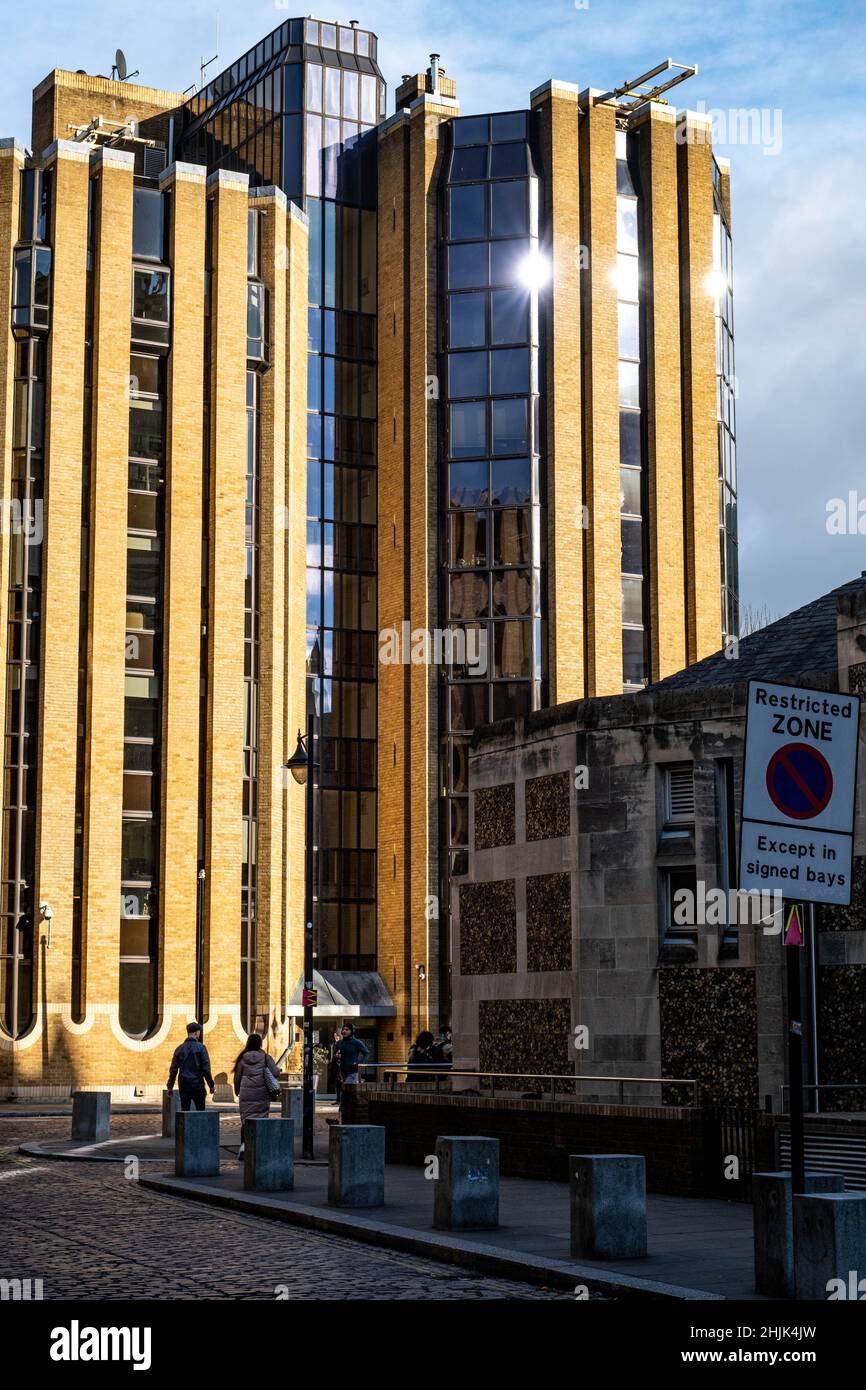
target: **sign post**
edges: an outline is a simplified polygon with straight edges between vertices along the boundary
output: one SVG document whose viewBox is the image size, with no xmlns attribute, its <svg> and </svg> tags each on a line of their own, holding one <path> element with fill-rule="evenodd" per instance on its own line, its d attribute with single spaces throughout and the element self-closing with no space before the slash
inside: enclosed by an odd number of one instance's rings
<svg viewBox="0 0 866 1390">
<path fill-rule="evenodd" d="M 859 696 L 752 680 L 748 688 L 739 866 L 740 891 L 778 892 L 789 902 L 783 940 L 787 993 L 789 1103 L 793 1192 L 804 1192 L 803 1055 L 800 952 L 805 943 L 805 923 L 800 903 L 850 904 L 860 702 Z"/>
<path fill-rule="evenodd" d="M 791 904 L 788 910 L 784 936 L 788 1029 L 788 1065 L 792 1187 L 793 1193 L 803 1193 L 805 1189 L 804 1116 L 803 1091 L 803 1046 L 800 948 L 804 946 L 802 909 L 799 904 Z"/>
</svg>

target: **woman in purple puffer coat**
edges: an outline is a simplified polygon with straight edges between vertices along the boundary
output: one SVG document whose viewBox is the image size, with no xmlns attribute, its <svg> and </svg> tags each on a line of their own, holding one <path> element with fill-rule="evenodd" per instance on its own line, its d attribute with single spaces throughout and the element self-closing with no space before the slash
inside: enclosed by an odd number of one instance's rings
<svg viewBox="0 0 866 1390">
<path fill-rule="evenodd" d="M 242 1140 L 238 1154 L 238 1161 L 244 1157 L 243 1126 L 247 1120 L 259 1117 L 268 1118 L 272 1096 L 265 1079 L 266 1071 L 278 1080 L 279 1073 L 275 1060 L 263 1049 L 261 1036 L 257 1033 L 251 1033 L 248 1038 L 244 1048 L 237 1058 L 234 1067 L 234 1091 L 239 1100 Z"/>
</svg>

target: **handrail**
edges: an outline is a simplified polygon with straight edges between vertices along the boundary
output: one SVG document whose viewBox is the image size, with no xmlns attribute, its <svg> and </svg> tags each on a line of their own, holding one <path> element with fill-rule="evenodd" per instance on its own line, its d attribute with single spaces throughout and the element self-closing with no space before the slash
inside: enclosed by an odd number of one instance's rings
<svg viewBox="0 0 866 1390">
<path fill-rule="evenodd" d="M 389 1079 L 394 1090 L 398 1074 L 419 1082 L 424 1076 L 436 1080 L 436 1090 L 439 1091 L 439 1077 L 460 1077 L 489 1081 L 490 1096 L 495 1097 L 496 1085 L 505 1081 L 532 1081 L 549 1083 L 552 1099 L 556 1099 L 557 1086 L 565 1084 L 570 1088 L 586 1081 L 614 1084 L 618 1087 L 619 1103 L 624 1103 L 624 1088 L 626 1084 L 688 1086 L 692 1088 L 692 1105 L 697 1105 L 699 1082 L 694 1078 L 595 1075 L 591 1074 L 557 1074 L 537 1072 L 505 1073 L 456 1069 L 423 1064 L 359 1063 L 359 1070 L 381 1071 L 385 1082 Z"/>
<path fill-rule="evenodd" d="M 838 1090 L 849 1091 L 866 1090 L 866 1083 L 862 1082 L 836 1083 L 802 1083 L 802 1092 L 816 1092 L 816 1105 L 820 1107 L 821 1092 Z M 790 1088 L 789 1083 L 785 1082 L 779 1085 L 780 1099 L 780 1106 L 782 1113 L 786 1113 L 786 1101 Z M 820 1109 L 811 1113 L 821 1113 Z"/>
</svg>

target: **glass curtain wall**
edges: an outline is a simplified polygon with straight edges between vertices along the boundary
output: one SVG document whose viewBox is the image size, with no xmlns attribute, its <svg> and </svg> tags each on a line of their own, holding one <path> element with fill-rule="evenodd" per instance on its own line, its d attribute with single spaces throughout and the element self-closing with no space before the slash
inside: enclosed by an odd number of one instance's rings
<svg viewBox="0 0 866 1390">
<path fill-rule="evenodd" d="M 0 886 L 0 1025 L 9 1036 L 20 1037 L 33 1019 L 35 917 L 37 909 L 33 899 L 38 718 L 46 367 L 52 257 L 50 240 L 52 173 L 29 168 L 22 171 L 18 241 L 13 256 L 12 332 L 15 339 L 14 356 L 12 471 L 11 497 L 2 503 L 10 541 L 3 794 L 2 879 Z"/>
<path fill-rule="evenodd" d="M 376 125 L 385 115 L 385 85 L 376 62 L 376 37 L 366 30 L 309 19 L 288 20 L 191 100 L 176 157 L 248 172 L 252 186 L 277 185 L 309 214 L 308 462 L 306 631 L 309 674 L 321 714 L 316 820 L 321 832 L 315 858 L 318 967 L 343 970 L 376 968 L 375 898 L 377 593 L 376 588 Z M 251 966 L 245 925 L 243 978 L 248 982 Z M 250 297 L 250 323 L 257 311 Z"/>
<path fill-rule="evenodd" d="M 468 836 L 468 747 L 473 728 L 501 718 L 522 714 L 541 706 L 546 668 L 546 631 L 542 617 L 543 525 L 540 485 L 542 443 L 539 434 L 538 298 L 545 271 L 539 255 L 539 185 L 531 152 L 527 112 L 460 118 L 450 123 L 441 206 L 440 394 L 444 426 L 440 470 L 442 518 L 440 624 L 450 635 L 441 657 L 440 784 L 444 790 L 440 830 L 442 902 L 450 903 L 450 875 L 466 873 Z"/>
<path fill-rule="evenodd" d="M 243 1026 L 249 1031 L 254 1028 L 256 1000 L 257 921 L 258 761 L 259 739 L 259 652 L 260 616 L 259 571 L 260 547 L 260 371 L 267 368 L 267 292 L 261 280 L 261 213 L 251 209 L 248 215 L 247 408 L 246 485 L 245 512 L 245 630 L 244 659 L 245 694 L 244 723 L 243 830 L 244 855 L 242 865 L 240 968 L 240 997 Z"/>
<path fill-rule="evenodd" d="M 643 520 L 646 514 L 646 483 L 642 420 L 642 318 L 640 298 L 640 215 L 639 188 L 634 167 L 636 152 L 629 149 L 631 138 L 624 130 L 616 131 L 617 178 L 617 235 L 618 365 L 620 445 L 622 630 L 623 687 L 629 689 L 646 685 L 649 673 L 647 632 L 646 543 Z"/>
<path fill-rule="evenodd" d="M 133 193 L 132 325 L 129 376 L 130 391 L 128 490 L 125 675 L 119 1013 L 121 1027 L 132 1037 L 145 1037 L 157 1020 L 157 970 L 159 893 L 161 692 L 165 449 L 165 359 L 170 339 L 170 273 L 167 263 L 165 236 L 168 194 L 138 182 Z"/>
<path fill-rule="evenodd" d="M 720 169 L 714 160 L 714 279 L 716 342 L 717 405 L 719 456 L 719 507 L 722 623 L 723 638 L 739 635 L 739 624 L 736 439 L 736 383 L 734 359 L 732 237 L 726 221 L 719 189 Z"/>
<path fill-rule="evenodd" d="M 377 77 L 341 66 L 337 44 L 346 31 L 307 20 L 307 43 L 319 42 L 322 62 L 306 62 L 303 69 L 305 206 L 310 220 L 308 340 L 307 521 L 307 651 L 320 714 L 316 872 L 318 966 L 323 970 L 369 970 L 376 967 L 376 734 L 377 606 L 376 555 L 376 177 L 374 124 L 384 112 L 384 85 Z"/>
</svg>

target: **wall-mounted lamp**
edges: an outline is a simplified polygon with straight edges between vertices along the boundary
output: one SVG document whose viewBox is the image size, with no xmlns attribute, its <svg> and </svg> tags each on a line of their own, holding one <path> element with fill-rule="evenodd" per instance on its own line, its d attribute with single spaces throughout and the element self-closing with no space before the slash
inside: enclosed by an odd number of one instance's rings
<svg viewBox="0 0 866 1390">
<path fill-rule="evenodd" d="M 48 930 L 46 944 L 46 949 L 50 949 L 51 945 L 51 925 L 53 917 L 53 910 L 49 903 L 45 902 L 40 904 L 40 918 L 47 923 Z"/>
</svg>

